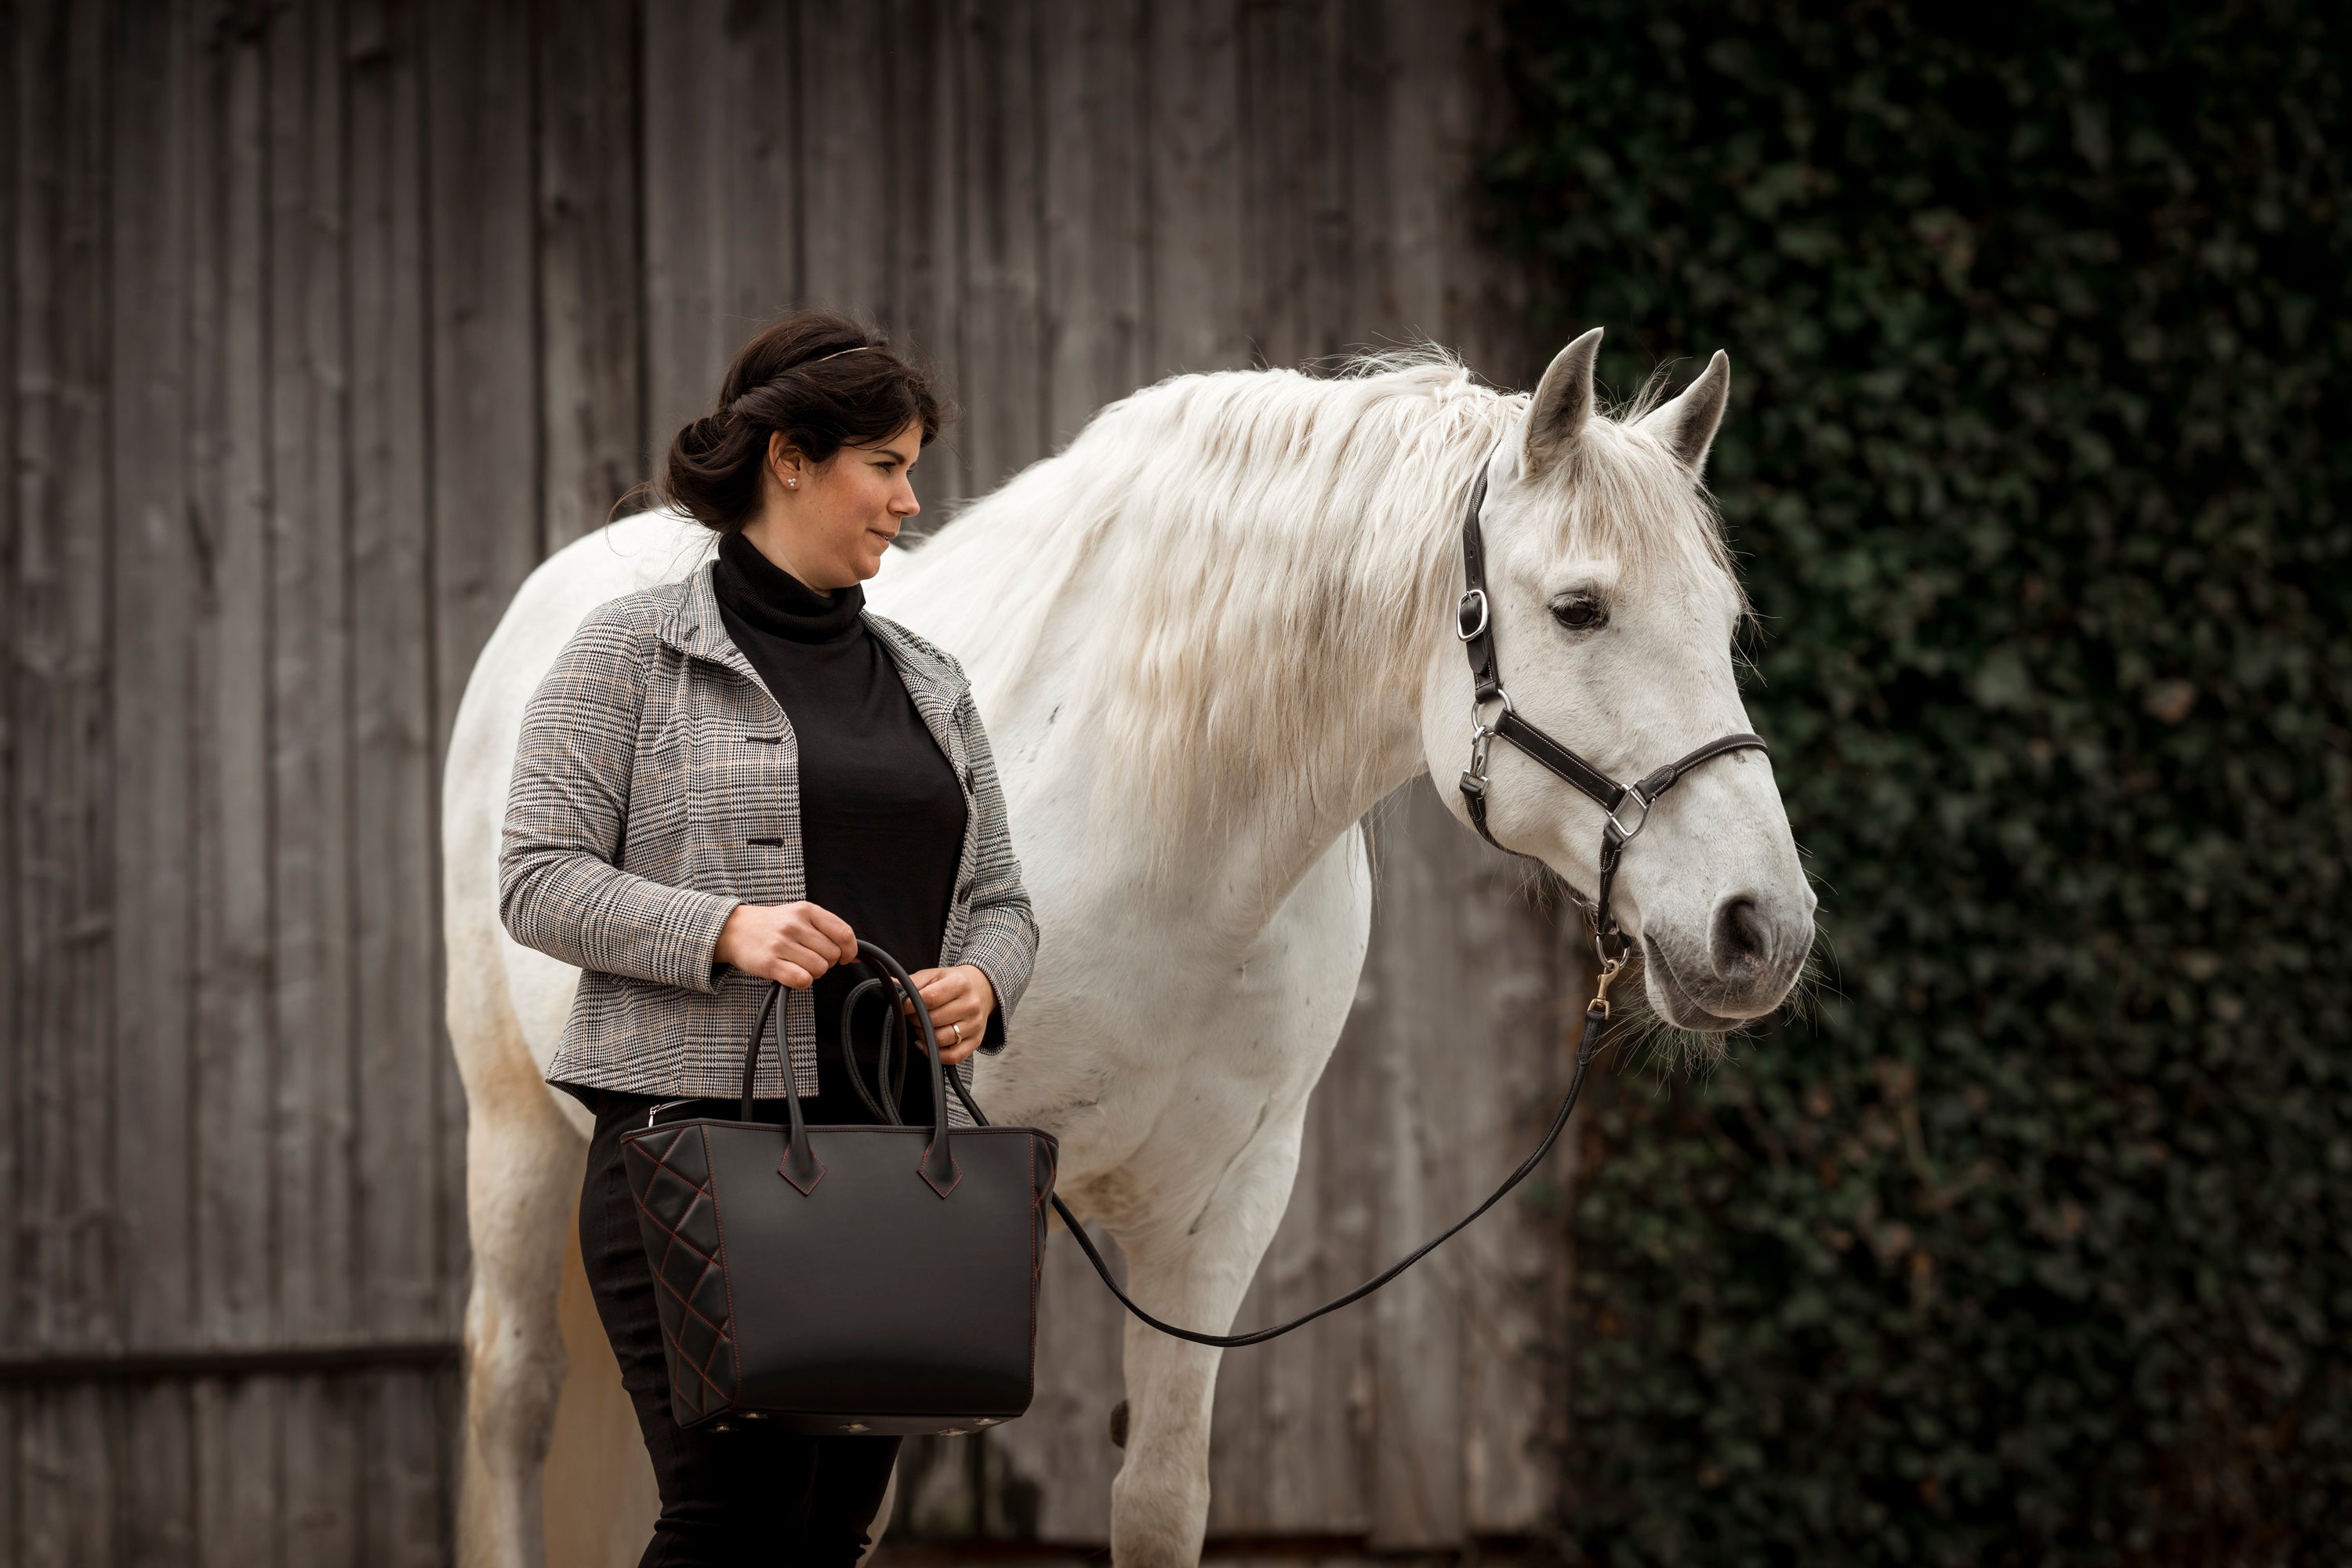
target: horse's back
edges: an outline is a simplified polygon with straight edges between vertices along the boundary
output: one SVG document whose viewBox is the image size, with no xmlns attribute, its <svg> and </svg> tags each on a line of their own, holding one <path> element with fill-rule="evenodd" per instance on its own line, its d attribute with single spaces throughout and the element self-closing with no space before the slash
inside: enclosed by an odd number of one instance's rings
<svg viewBox="0 0 2352 1568">
<path fill-rule="evenodd" d="M 590 612 L 617 597 L 682 578 L 707 557 L 711 543 L 708 531 L 677 513 L 650 510 L 615 521 L 549 556 L 522 584 L 477 659 L 454 722 L 443 781 L 445 931 L 452 971 L 450 1023 L 454 1046 L 461 1057 L 505 1036 L 505 1018 L 466 1016 L 467 1010 L 509 1009 L 540 1069 L 552 1056 L 577 981 L 577 970 L 514 942 L 498 920 L 497 860 L 499 830 L 524 709 L 558 654 Z"/>
</svg>

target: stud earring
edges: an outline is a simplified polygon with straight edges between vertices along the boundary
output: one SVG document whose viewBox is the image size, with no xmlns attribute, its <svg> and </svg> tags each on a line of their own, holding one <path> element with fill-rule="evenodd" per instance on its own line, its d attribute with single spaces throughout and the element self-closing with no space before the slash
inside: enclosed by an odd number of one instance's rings
<svg viewBox="0 0 2352 1568">
<path fill-rule="evenodd" d="M 796 488 L 798 482 L 797 478 L 791 478 L 787 479 L 788 488 Z"/>
</svg>

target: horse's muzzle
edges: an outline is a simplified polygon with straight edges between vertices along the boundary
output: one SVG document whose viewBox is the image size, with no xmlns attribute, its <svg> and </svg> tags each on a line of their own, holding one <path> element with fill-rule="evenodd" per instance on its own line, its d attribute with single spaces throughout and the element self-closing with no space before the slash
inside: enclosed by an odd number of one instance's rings
<svg viewBox="0 0 2352 1568">
<path fill-rule="evenodd" d="M 1642 939 L 1650 999 L 1662 1016 L 1677 1027 L 1705 1032 L 1729 1031 L 1775 1010 L 1794 985 L 1812 941 L 1813 926 L 1810 910 L 1800 918 L 1774 918 L 1763 900 L 1744 891 L 1724 897 L 1712 912 L 1704 950 L 1695 952 L 1645 931 Z"/>
</svg>

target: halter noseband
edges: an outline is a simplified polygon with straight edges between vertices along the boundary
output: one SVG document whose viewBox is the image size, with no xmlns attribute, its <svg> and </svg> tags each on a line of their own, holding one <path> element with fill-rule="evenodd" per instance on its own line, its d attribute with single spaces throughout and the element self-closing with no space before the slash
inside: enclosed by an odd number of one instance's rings
<svg viewBox="0 0 2352 1568">
<path fill-rule="evenodd" d="M 1500 679 L 1484 571 L 1481 513 L 1487 488 L 1486 465 L 1482 466 L 1464 519 L 1462 545 L 1465 588 L 1457 606 L 1456 636 L 1464 643 L 1473 679 L 1471 757 L 1458 784 L 1474 827 L 1490 846 L 1513 854 L 1494 837 L 1487 823 L 1488 757 L 1492 740 L 1501 738 L 1594 801 L 1605 813 L 1597 896 L 1590 901 L 1596 949 L 1604 965 L 1599 1008 L 1606 1016 L 1605 990 L 1627 955 L 1611 910 L 1612 890 L 1624 846 L 1640 834 L 1658 799 L 1689 772 L 1715 757 L 1747 749 L 1768 750 L 1760 737 L 1743 731 L 1713 740 L 1630 785 L 1619 784 L 1546 731 L 1518 716 Z M 1638 803 L 1641 815 L 1629 828 L 1619 816 L 1630 801 Z M 1499 701 L 1501 711 L 1491 726 L 1482 717 L 1486 706 Z"/>
</svg>

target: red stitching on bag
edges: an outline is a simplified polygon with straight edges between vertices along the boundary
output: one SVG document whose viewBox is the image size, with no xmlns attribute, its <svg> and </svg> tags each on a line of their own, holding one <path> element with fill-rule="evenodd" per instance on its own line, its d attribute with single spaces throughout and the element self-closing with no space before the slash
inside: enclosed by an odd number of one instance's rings
<svg viewBox="0 0 2352 1568">
<path fill-rule="evenodd" d="M 641 1197 L 636 1200 L 641 1215 L 671 1238 L 672 1247 L 653 1272 L 653 1281 L 677 1300 L 685 1310 L 722 1338 L 730 1338 L 731 1298 L 729 1322 L 714 1322 L 695 1307 L 690 1297 L 680 1290 L 667 1277 L 669 1255 L 681 1246 L 702 1263 L 704 1275 L 717 1267 L 724 1283 L 726 1277 L 724 1265 L 667 1224 Z M 689 1187 L 697 1195 L 711 1199 L 715 1224 L 718 1207 L 711 1187 L 688 1181 L 684 1175 L 649 1153 L 645 1157 L 658 1169 Z M 700 1285 L 702 1276 L 698 1275 L 696 1284 Z"/>
<path fill-rule="evenodd" d="M 714 1188 L 709 1181 L 695 1181 L 650 1152 L 645 1152 L 644 1157 L 658 1171 L 667 1174 L 696 1194 L 711 1198 L 715 1224 L 717 1207 Z M 677 1231 L 652 1212 L 644 1196 L 636 1197 L 640 1211 L 667 1235 L 677 1246 L 682 1246 L 707 1265 L 718 1263 L 719 1259 Z M 667 1267 L 667 1259 L 666 1255 L 663 1267 Z"/>
<path fill-rule="evenodd" d="M 731 1402 L 733 1395 L 721 1388 L 709 1376 L 705 1368 L 694 1364 L 680 1340 L 664 1330 L 664 1340 L 676 1350 L 676 1361 L 690 1369 L 709 1388 L 721 1403 Z"/>
<path fill-rule="evenodd" d="M 723 1218 L 716 1194 L 715 1164 L 709 1148 L 707 1125 L 700 1129 L 707 1165 L 713 1173 L 710 1193 L 714 1225 L 719 1233 L 721 1259 L 713 1259 L 719 1268 L 723 1288 L 727 1293 L 729 1321 L 730 1329 L 734 1311 L 731 1289 L 731 1277 L 722 1259 L 726 1250 Z M 740 1356 L 735 1341 L 730 1331 L 723 1337 L 733 1368 L 734 1393 L 729 1396 L 730 1403 L 740 1395 L 741 1384 Z"/>
<path fill-rule="evenodd" d="M 683 1310 L 712 1331 L 715 1344 L 698 1365 L 683 1345 L 682 1339 L 664 1329 L 664 1338 L 677 1348 L 676 1361 L 690 1369 L 724 1401 L 731 1403 L 735 1395 L 719 1386 L 709 1374 L 708 1366 L 722 1345 L 730 1351 L 738 1389 L 740 1383 L 740 1359 L 731 1332 L 732 1311 L 731 1283 L 721 1258 L 708 1253 L 660 1218 L 641 1196 L 636 1197 L 640 1214 L 668 1237 L 673 1244 L 653 1272 L 654 1282 L 678 1302 Z M 711 1268 L 717 1268 L 728 1295 L 728 1318 L 724 1323 L 715 1323 L 695 1307 L 691 1299 L 667 1278 L 670 1256 L 682 1246 L 704 1266 L 695 1283 L 698 1289 Z M 720 1253 L 724 1251 L 723 1229 L 715 1192 L 715 1175 L 699 1182 L 690 1178 L 652 1151 L 643 1140 L 632 1140 L 628 1145 L 657 1171 L 710 1202 L 714 1226 L 720 1230 Z M 704 1145 L 707 1171 L 712 1167 L 706 1129 L 698 1129 Z M 674 1137 L 667 1147 L 674 1149 L 678 1139 Z"/>
</svg>

